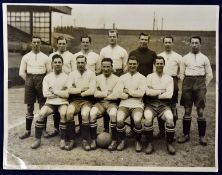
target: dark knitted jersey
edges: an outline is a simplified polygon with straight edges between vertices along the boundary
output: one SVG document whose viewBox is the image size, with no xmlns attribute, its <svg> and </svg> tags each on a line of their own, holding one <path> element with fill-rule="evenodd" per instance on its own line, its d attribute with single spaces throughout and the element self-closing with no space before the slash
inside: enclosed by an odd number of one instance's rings
<svg viewBox="0 0 222 175">
<path fill-rule="evenodd" d="M 137 48 L 137 49 L 130 52 L 129 56 L 133 56 L 132 55 L 136 56 L 139 61 L 138 72 L 145 76 L 146 76 L 151 73 L 153 72 L 153 68 L 154 60 L 155 60 L 157 56 L 156 53 L 148 48 Z"/>
</svg>

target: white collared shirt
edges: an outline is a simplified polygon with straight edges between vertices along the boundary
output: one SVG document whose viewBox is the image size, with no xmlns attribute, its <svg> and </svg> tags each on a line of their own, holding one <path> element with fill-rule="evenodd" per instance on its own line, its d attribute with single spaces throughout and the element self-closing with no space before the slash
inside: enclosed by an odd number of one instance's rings
<svg viewBox="0 0 222 175">
<path fill-rule="evenodd" d="M 166 74 L 167 74 L 171 76 L 175 76 L 179 75 L 180 65 L 182 57 L 182 56 L 177 53 L 173 51 L 172 51 L 169 53 L 165 51 L 159 54 L 158 55 L 158 56 L 162 56 L 165 60 L 165 64 L 163 72 Z"/>
<path fill-rule="evenodd" d="M 213 75 L 210 63 L 208 57 L 203 54 L 200 52 L 196 54 L 190 52 L 182 58 L 182 60 L 180 68 L 180 78 L 182 79 L 186 76 L 206 76 L 206 84 L 207 86 L 212 79 L 213 77 Z"/>
<path fill-rule="evenodd" d="M 121 76 L 120 77 L 118 82 L 114 89 L 114 92 L 120 96 L 123 92 L 124 88 L 128 89 L 128 91 L 130 91 L 138 97 L 129 97 L 129 98 L 124 100 L 122 99 L 119 106 L 121 106 L 131 108 L 144 108 L 144 105 L 142 99 L 145 93 L 146 84 L 146 80 L 145 76 L 144 76 L 138 72 L 137 72 L 133 75 L 132 75 L 129 73 L 127 73 Z"/>
<path fill-rule="evenodd" d="M 100 54 L 100 59 L 102 60 L 104 58 L 111 58 L 113 61 L 113 67 L 114 71 L 116 69 L 121 69 L 125 70 L 127 65 L 128 56 L 127 51 L 123 48 L 121 46 L 117 45 L 113 47 L 112 47 L 109 45 L 101 49 Z"/>
<path fill-rule="evenodd" d="M 75 71 L 77 68 L 76 61 L 76 57 L 80 55 L 84 55 L 87 59 L 87 63 L 86 67 L 92 71 L 96 73 L 99 73 L 101 70 L 101 62 L 100 58 L 98 54 L 92 51 L 87 52 L 89 53 L 84 53 L 81 51 L 74 54 L 73 64 L 72 62 L 74 69 Z"/>
<path fill-rule="evenodd" d="M 75 69 L 72 67 L 73 54 L 67 50 L 68 51 L 66 51 L 62 53 L 61 53 L 58 51 L 57 51 L 53 53 L 49 55 L 51 56 L 49 56 L 52 62 L 52 57 L 56 54 L 61 55 L 63 59 L 63 64 L 62 71 L 66 73 L 67 74 L 68 74 L 73 70 Z"/>
<path fill-rule="evenodd" d="M 174 85 L 173 79 L 170 75 L 166 74 L 163 73 L 161 77 L 155 72 L 150 74 L 147 77 L 146 84 L 147 82 L 146 95 L 149 96 L 158 96 L 159 99 L 171 99 L 173 95 L 173 91 Z M 165 92 L 163 93 L 161 93 L 161 90 L 165 90 Z"/>
<path fill-rule="evenodd" d="M 30 53 L 25 54 L 22 58 L 20 66 L 20 70 L 24 70 L 29 74 L 44 74 L 48 72 L 47 67 L 50 67 L 51 63 L 51 62 L 48 56 L 41 52 L 37 53 L 37 54 L 32 51 L 28 52 Z"/>
<path fill-rule="evenodd" d="M 96 96 L 94 97 L 98 97 L 98 98 L 103 96 L 107 96 L 108 92 L 108 91 L 112 92 L 114 88 L 118 81 L 119 77 L 113 74 L 112 73 L 109 77 L 105 77 L 104 74 L 101 74 L 96 77 L 96 84 L 97 88 L 101 89 L 100 90 L 96 90 L 94 95 Z"/>
<path fill-rule="evenodd" d="M 58 75 L 57 75 L 53 72 L 50 73 L 44 77 L 43 82 L 43 96 L 47 98 L 46 100 L 46 104 L 58 105 L 67 104 L 68 104 L 68 100 L 69 99 L 60 97 L 56 96 L 56 98 L 49 90 L 50 87 L 54 89 L 52 90 L 63 90 L 67 89 L 68 77 L 68 75 L 67 75 L 63 72 Z"/>
<path fill-rule="evenodd" d="M 73 87 L 74 84 L 75 86 L 75 88 L 79 91 L 81 92 L 81 89 L 86 88 L 88 88 L 88 90 L 84 92 L 88 95 L 94 95 L 94 93 L 96 89 L 96 76 L 94 72 L 88 69 L 86 69 L 83 73 L 82 75 L 79 71 L 80 70 L 76 70 L 72 71 L 69 75 L 68 82 L 68 88 Z"/>
</svg>

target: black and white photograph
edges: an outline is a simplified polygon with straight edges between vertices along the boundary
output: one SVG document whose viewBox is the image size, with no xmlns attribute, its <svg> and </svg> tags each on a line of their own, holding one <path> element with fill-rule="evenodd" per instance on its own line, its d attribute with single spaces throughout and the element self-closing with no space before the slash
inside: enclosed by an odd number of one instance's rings
<svg viewBox="0 0 222 175">
<path fill-rule="evenodd" d="M 218 172 L 218 48 L 219 6 L 213 5 L 197 5 L 99 4 L 46 4 L 30 3 L 26 4 L 4 3 L 3 7 L 4 85 L 4 134 L 3 169 L 30 170 L 53 170 L 142 171 L 209 172 Z"/>
</svg>

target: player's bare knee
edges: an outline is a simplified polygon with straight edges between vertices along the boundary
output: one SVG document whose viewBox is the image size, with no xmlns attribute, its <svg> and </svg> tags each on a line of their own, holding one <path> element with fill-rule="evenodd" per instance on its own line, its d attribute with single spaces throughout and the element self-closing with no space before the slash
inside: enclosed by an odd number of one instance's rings
<svg viewBox="0 0 222 175">
<path fill-rule="evenodd" d="M 133 121 L 134 119 L 134 123 L 136 128 L 140 128 L 141 126 L 141 122 L 142 116 L 139 116 L 135 117 L 134 115 Z"/>
<path fill-rule="evenodd" d="M 192 111 L 192 107 L 185 107 L 185 115 L 186 115 L 190 116 Z"/>
<path fill-rule="evenodd" d="M 134 124 L 136 128 L 141 128 L 142 124 L 141 125 L 141 120 L 134 120 Z"/>
<path fill-rule="evenodd" d="M 110 119 L 112 122 L 116 122 L 117 121 L 116 117 L 117 119 L 117 109 L 114 108 L 110 110 L 108 116 L 109 114 Z"/>
<path fill-rule="evenodd" d="M 171 126 L 170 127 L 174 126 L 173 115 L 171 111 L 172 110 L 168 110 L 164 112 L 164 114 L 167 126 Z"/>
<path fill-rule="evenodd" d="M 116 114 L 111 114 L 109 113 L 110 120 L 113 122 L 117 122 L 117 118 Z"/>
<path fill-rule="evenodd" d="M 66 116 L 67 121 L 71 121 L 74 120 L 74 112 L 72 111 L 67 111 Z"/>
<path fill-rule="evenodd" d="M 74 118 L 75 108 L 68 107 L 66 113 L 66 117 L 68 121 L 72 121 Z"/>
<path fill-rule="evenodd" d="M 96 113 L 92 114 L 90 112 L 90 122 L 95 122 L 97 118 L 97 114 Z"/>
<path fill-rule="evenodd" d="M 81 113 L 82 118 L 89 118 L 90 112 L 90 110 L 83 109 L 82 108 Z"/>
<path fill-rule="evenodd" d="M 204 116 L 203 117 L 204 109 L 202 108 L 197 108 L 197 112 L 198 118 L 203 118 Z"/>
<path fill-rule="evenodd" d="M 96 121 L 97 116 L 97 112 L 98 110 L 97 109 L 93 107 L 90 111 L 90 122 L 92 122 Z"/>
<path fill-rule="evenodd" d="M 150 125 L 153 121 L 153 113 L 149 110 L 145 110 L 144 113 L 144 120 L 145 118 L 144 122 L 146 125 Z"/>
<path fill-rule="evenodd" d="M 39 114 L 37 118 L 37 121 L 43 122 L 44 120 L 47 116 L 44 114 Z"/>
<path fill-rule="evenodd" d="M 88 123 L 89 121 L 89 112 L 91 111 L 86 111 L 82 110 L 81 113 L 81 115 L 83 123 Z"/>
<path fill-rule="evenodd" d="M 123 128 L 124 126 L 125 125 L 123 120 L 119 121 L 117 121 L 117 127 L 119 128 Z"/>
<path fill-rule="evenodd" d="M 65 123 L 66 121 L 66 114 L 65 113 L 61 114 L 60 112 L 60 122 L 61 122 Z"/>
<path fill-rule="evenodd" d="M 27 114 L 29 115 L 33 115 L 34 108 L 34 104 L 27 104 Z"/>
</svg>

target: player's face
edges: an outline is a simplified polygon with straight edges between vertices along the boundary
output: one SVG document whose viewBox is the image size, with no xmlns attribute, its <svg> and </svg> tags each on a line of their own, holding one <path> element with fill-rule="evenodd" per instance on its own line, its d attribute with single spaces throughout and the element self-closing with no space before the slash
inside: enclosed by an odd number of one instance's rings
<svg viewBox="0 0 222 175">
<path fill-rule="evenodd" d="M 149 37 L 150 36 L 147 36 L 141 35 L 139 41 L 139 47 L 142 48 L 147 48 L 148 47 Z"/>
<path fill-rule="evenodd" d="M 112 71 L 112 66 L 111 62 L 107 61 L 103 61 L 105 62 L 102 62 L 102 68 L 103 74 L 106 76 L 104 77 L 109 77 L 111 75 Z"/>
<path fill-rule="evenodd" d="M 162 73 L 163 72 L 164 64 L 164 60 L 160 59 L 157 59 L 155 64 L 156 70 L 158 73 Z"/>
<path fill-rule="evenodd" d="M 86 66 L 86 62 L 85 58 L 79 58 L 76 60 L 77 64 L 77 69 L 80 71 L 84 71 Z"/>
<path fill-rule="evenodd" d="M 197 38 L 192 38 L 191 41 L 191 46 L 192 52 L 196 54 L 197 53 L 200 51 L 200 44 L 201 46 L 199 39 Z"/>
<path fill-rule="evenodd" d="M 61 52 L 65 52 L 67 48 L 67 43 L 65 39 L 61 40 L 58 40 L 57 46 L 59 51 Z"/>
<path fill-rule="evenodd" d="M 81 44 L 81 48 L 84 50 L 89 50 L 90 44 L 91 44 L 89 40 L 89 38 L 82 38 Z"/>
<path fill-rule="evenodd" d="M 41 42 L 40 38 L 33 38 L 32 41 L 31 46 L 32 44 L 32 50 L 36 52 L 39 52 L 40 51 L 41 43 Z"/>
<path fill-rule="evenodd" d="M 166 38 L 165 37 L 164 42 L 165 51 L 169 51 L 168 52 L 172 50 L 172 47 L 173 43 L 172 38 Z"/>
<path fill-rule="evenodd" d="M 110 45 L 114 45 L 117 44 L 117 37 L 118 39 L 117 34 L 118 33 L 112 32 L 111 33 L 110 32 L 108 37 L 109 43 Z"/>
<path fill-rule="evenodd" d="M 62 69 L 63 64 L 61 59 L 59 58 L 55 58 L 52 63 L 52 64 L 54 71 L 58 72 L 63 70 Z"/>
<path fill-rule="evenodd" d="M 129 60 L 128 63 L 128 71 L 131 73 L 135 73 L 137 70 L 138 66 L 138 62 L 135 60 Z"/>
</svg>

